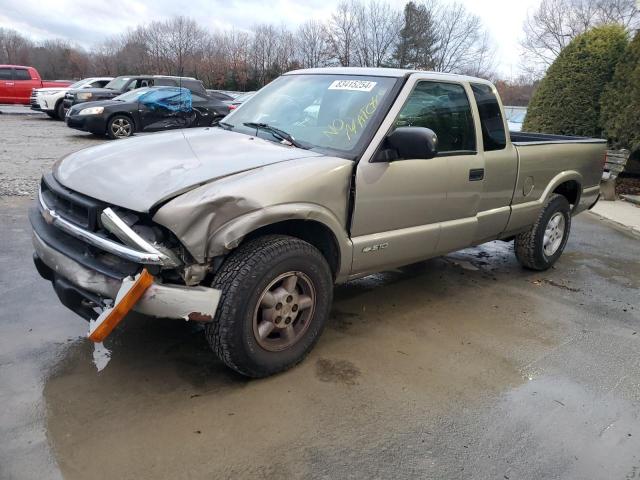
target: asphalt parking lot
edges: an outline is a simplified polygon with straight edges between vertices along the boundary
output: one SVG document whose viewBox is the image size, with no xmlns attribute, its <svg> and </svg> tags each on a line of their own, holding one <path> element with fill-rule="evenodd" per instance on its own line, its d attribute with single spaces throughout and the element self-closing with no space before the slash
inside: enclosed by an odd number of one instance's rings
<svg viewBox="0 0 640 480">
<path fill-rule="evenodd" d="M 609 225 L 588 213 L 576 217 L 566 252 L 553 269 L 543 273 L 523 271 L 515 260 L 511 244 L 496 242 L 398 270 L 378 274 L 338 287 L 330 323 L 317 346 L 300 367 L 265 380 L 247 380 L 229 371 L 214 357 L 197 325 L 131 315 L 102 346 L 86 341 L 87 323 L 60 305 L 49 284 L 38 276 L 31 263 L 30 229 L 25 215 L 40 176 L 60 156 L 104 140 L 72 130 L 42 115 L 0 115 L 0 405 L 0 479 L 85 478 L 274 478 L 632 479 L 640 476 L 640 241 L 632 234 Z"/>
</svg>

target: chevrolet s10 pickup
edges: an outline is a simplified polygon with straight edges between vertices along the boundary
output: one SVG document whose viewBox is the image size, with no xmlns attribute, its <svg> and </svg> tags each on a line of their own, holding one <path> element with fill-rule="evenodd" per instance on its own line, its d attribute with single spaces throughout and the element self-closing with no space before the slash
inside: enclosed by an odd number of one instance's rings
<svg viewBox="0 0 640 480">
<path fill-rule="evenodd" d="M 318 340 L 330 312 L 334 284 L 494 240 L 513 241 L 516 258 L 527 269 L 546 270 L 561 256 L 569 235 L 572 216 L 592 207 L 598 199 L 606 145 L 605 140 L 509 131 L 495 87 L 485 80 L 457 75 L 392 69 L 324 68 L 289 72 L 267 85 L 215 127 L 168 132 L 92 147 L 67 156 L 42 178 L 38 199 L 31 211 L 35 264 L 42 277 L 51 281 L 62 303 L 90 321 L 89 338 L 101 342 L 131 310 L 158 317 L 202 321 L 207 340 L 221 360 L 244 376 L 261 377 L 283 371 L 301 361 Z"/>
</svg>

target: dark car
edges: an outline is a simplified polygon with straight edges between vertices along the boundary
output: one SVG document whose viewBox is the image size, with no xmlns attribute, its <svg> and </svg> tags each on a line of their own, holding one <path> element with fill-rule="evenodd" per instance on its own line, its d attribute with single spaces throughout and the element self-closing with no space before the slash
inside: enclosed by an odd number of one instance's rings
<svg viewBox="0 0 640 480">
<path fill-rule="evenodd" d="M 219 91 L 215 90 L 207 89 L 206 92 L 207 96 L 225 102 L 229 102 L 233 101 L 234 97 L 224 92 Z"/>
<path fill-rule="evenodd" d="M 220 101 L 203 95 L 196 94 L 185 88 L 177 87 L 147 87 L 128 92 L 110 100 L 83 103 L 72 107 L 68 112 L 65 120 L 69 127 L 99 135 L 107 135 L 113 139 L 129 137 L 136 132 L 157 131 L 180 128 L 212 126 L 229 113 L 229 107 Z"/>
<path fill-rule="evenodd" d="M 158 75 L 136 75 L 134 76 L 120 76 L 115 78 L 106 84 L 104 88 L 88 88 L 80 90 L 70 90 L 65 96 L 63 105 L 66 110 L 79 103 L 90 102 L 101 100 L 112 99 L 124 93 L 140 88 L 158 86 L 170 86 L 187 88 L 192 92 L 206 97 L 207 93 L 201 81 L 191 77 L 162 76 Z"/>
</svg>

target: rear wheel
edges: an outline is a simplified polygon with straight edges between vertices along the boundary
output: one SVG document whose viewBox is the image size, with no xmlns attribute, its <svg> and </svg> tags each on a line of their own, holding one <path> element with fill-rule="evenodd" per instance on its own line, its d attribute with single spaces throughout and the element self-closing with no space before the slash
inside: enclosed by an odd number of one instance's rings
<svg viewBox="0 0 640 480">
<path fill-rule="evenodd" d="M 569 236 L 571 224 L 570 205 L 568 201 L 563 195 L 553 194 L 541 212 L 535 224 L 528 231 L 515 236 L 515 253 L 518 260 L 524 267 L 534 270 L 545 270 L 551 267 L 562 254 Z"/>
<path fill-rule="evenodd" d="M 300 362 L 316 343 L 328 317 L 333 295 L 333 283 L 330 268 L 321 253 L 310 244 L 294 237 L 275 235 L 270 235 L 252 240 L 241 246 L 229 256 L 214 278 L 213 287 L 221 290 L 222 294 L 214 321 L 206 326 L 206 336 L 213 350 L 224 363 L 241 374 L 252 377 L 263 377 L 283 371 Z"/>
<path fill-rule="evenodd" d="M 123 115 L 115 115 L 108 121 L 107 128 L 107 135 L 112 139 L 120 139 L 129 137 L 133 135 L 134 131 L 134 125 L 132 120 L 130 117 Z"/>
</svg>

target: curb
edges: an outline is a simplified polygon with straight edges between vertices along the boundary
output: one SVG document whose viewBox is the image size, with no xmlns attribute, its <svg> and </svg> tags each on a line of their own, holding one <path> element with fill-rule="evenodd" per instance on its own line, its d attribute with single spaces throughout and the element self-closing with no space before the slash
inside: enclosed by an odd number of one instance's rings
<svg viewBox="0 0 640 480">
<path fill-rule="evenodd" d="M 640 205 L 640 195 L 621 194 L 620 197 L 626 201 L 630 203 L 632 203 L 636 205 Z"/>
<path fill-rule="evenodd" d="M 640 229 L 621 223 L 599 214 L 589 210 L 588 213 L 616 228 L 624 231 L 631 234 L 639 239 L 640 239 Z"/>
</svg>

